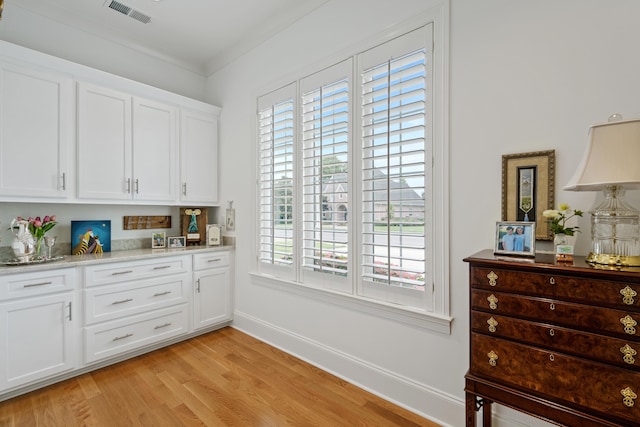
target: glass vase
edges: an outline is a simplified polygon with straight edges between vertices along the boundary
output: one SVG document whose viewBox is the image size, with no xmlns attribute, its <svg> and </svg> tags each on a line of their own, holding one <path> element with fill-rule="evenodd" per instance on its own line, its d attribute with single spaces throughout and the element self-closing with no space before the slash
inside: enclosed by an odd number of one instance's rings
<svg viewBox="0 0 640 427">
<path fill-rule="evenodd" d="M 34 235 L 34 251 L 33 258 L 35 259 L 39 259 L 43 257 L 42 251 L 43 241 L 43 237 L 35 237 Z"/>
<path fill-rule="evenodd" d="M 567 235 L 559 233 L 554 235 L 554 251 L 556 260 L 562 262 L 566 262 L 573 261 L 573 246 L 569 244 L 569 240 Z"/>
</svg>

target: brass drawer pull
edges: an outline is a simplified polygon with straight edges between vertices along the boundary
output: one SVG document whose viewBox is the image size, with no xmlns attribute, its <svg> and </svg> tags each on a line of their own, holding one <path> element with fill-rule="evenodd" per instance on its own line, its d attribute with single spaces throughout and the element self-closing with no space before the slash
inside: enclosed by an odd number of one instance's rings
<svg viewBox="0 0 640 427">
<path fill-rule="evenodd" d="M 489 332 L 494 333 L 495 333 L 497 329 L 498 323 L 493 317 L 491 317 L 487 320 L 488 328 Z"/>
<path fill-rule="evenodd" d="M 635 304 L 634 303 L 634 297 L 637 296 L 637 292 L 628 286 L 627 285 L 624 289 L 620 290 L 620 294 L 623 296 L 622 300 L 624 304 L 629 305 Z"/>
<path fill-rule="evenodd" d="M 129 299 L 120 300 L 112 302 L 112 306 L 113 305 L 121 304 L 133 301 L 133 299 L 131 298 L 127 298 Z"/>
<path fill-rule="evenodd" d="M 625 332 L 630 335 L 635 335 L 636 331 L 635 326 L 637 326 L 637 322 L 629 315 L 628 315 L 623 318 L 620 319 L 620 322 L 623 324 Z"/>
<path fill-rule="evenodd" d="M 637 395 L 630 387 L 626 387 L 626 388 L 620 391 L 620 392 L 623 397 L 623 401 L 624 405 L 630 408 L 634 406 L 634 401 L 637 397 Z"/>
<path fill-rule="evenodd" d="M 623 355 L 623 359 L 625 363 L 630 364 L 634 364 L 635 362 L 634 356 L 638 355 L 637 354 L 637 351 L 632 348 L 629 344 L 626 344 L 626 345 L 620 348 L 620 351 Z"/>
<path fill-rule="evenodd" d="M 550 277 L 549 282 L 551 285 L 555 285 L 555 279 L 554 277 Z"/>
<path fill-rule="evenodd" d="M 494 295 L 492 294 L 486 299 L 488 300 L 490 309 L 495 310 L 497 309 L 498 298 Z"/>
<path fill-rule="evenodd" d="M 487 355 L 489 359 L 489 364 L 494 367 L 497 366 L 498 355 L 492 350 Z"/>
<path fill-rule="evenodd" d="M 554 329 L 550 329 L 549 331 L 549 335 L 552 337 L 556 336 L 555 335 L 555 331 Z"/>
<path fill-rule="evenodd" d="M 496 286 L 497 284 L 498 275 L 493 271 L 491 271 L 487 276 L 487 277 L 489 280 L 488 282 L 490 286 Z"/>
</svg>

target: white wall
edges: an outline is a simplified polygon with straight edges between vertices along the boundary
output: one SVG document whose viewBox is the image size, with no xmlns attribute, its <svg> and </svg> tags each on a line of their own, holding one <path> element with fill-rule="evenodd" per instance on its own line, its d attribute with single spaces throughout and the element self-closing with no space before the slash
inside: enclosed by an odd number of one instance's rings
<svg viewBox="0 0 640 427">
<path fill-rule="evenodd" d="M 476 251 L 493 246 L 495 222 L 501 219 L 501 155 L 506 154 L 556 149 L 556 203 L 565 202 L 588 212 L 602 197 L 595 193 L 574 193 L 561 190 L 577 166 L 585 146 L 588 126 L 601 122 L 616 111 L 628 118 L 640 116 L 640 85 L 636 82 L 640 59 L 635 44 L 640 37 L 640 3 L 634 0 L 451 0 L 450 124 L 451 182 L 451 312 L 454 318 L 451 336 L 420 330 L 362 313 L 252 282 L 247 266 L 255 265 L 251 249 L 255 242 L 253 225 L 255 209 L 254 184 L 250 171 L 254 168 L 256 96 L 290 81 L 335 58 L 379 32 L 420 13 L 432 3 L 421 0 L 374 1 L 370 0 L 334 0 L 209 78 L 208 95 L 210 101 L 223 107 L 221 122 L 221 200 L 234 199 L 237 212 L 236 324 L 252 333 L 449 425 L 463 426 L 463 377 L 468 365 L 468 270 L 462 259 Z M 499 425 L 541 425 L 537 420 L 499 408 Z M 578 223 L 585 231 L 575 242 L 578 254 L 589 252 L 589 215 Z M 640 206 L 638 191 L 630 193 L 634 205 Z M 327 31 L 326 22 L 341 20 Z M 425 401 L 415 398 L 441 396 Z"/>
</svg>

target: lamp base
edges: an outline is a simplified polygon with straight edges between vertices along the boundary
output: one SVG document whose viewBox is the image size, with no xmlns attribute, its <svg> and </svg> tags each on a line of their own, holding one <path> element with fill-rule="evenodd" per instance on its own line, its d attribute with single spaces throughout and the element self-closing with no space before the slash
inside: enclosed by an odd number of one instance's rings
<svg viewBox="0 0 640 427">
<path fill-rule="evenodd" d="M 611 254 L 596 254 L 592 252 L 586 258 L 586 262 L 593 264 L 603 265 L 615 267 L 623 267 L 640 266 L 640 256 L 626 256 Z"/>
</svg>

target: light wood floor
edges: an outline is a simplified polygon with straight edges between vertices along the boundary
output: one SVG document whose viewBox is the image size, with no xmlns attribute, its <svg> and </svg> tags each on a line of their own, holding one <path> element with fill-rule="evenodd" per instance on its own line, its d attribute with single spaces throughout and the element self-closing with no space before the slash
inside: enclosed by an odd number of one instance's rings
<svg viewBox="0 0 640 427">
<path fill-rule="evenodd" d="M 108 367 L 0 403 L 0 426 L 58 427 L 87 426 L 260 426 L 416 426 L 437 427 L 437 425 L 377 397 L 338 378 L 232 328 L 225 328 L 220 330 Z"/>
</svg>

